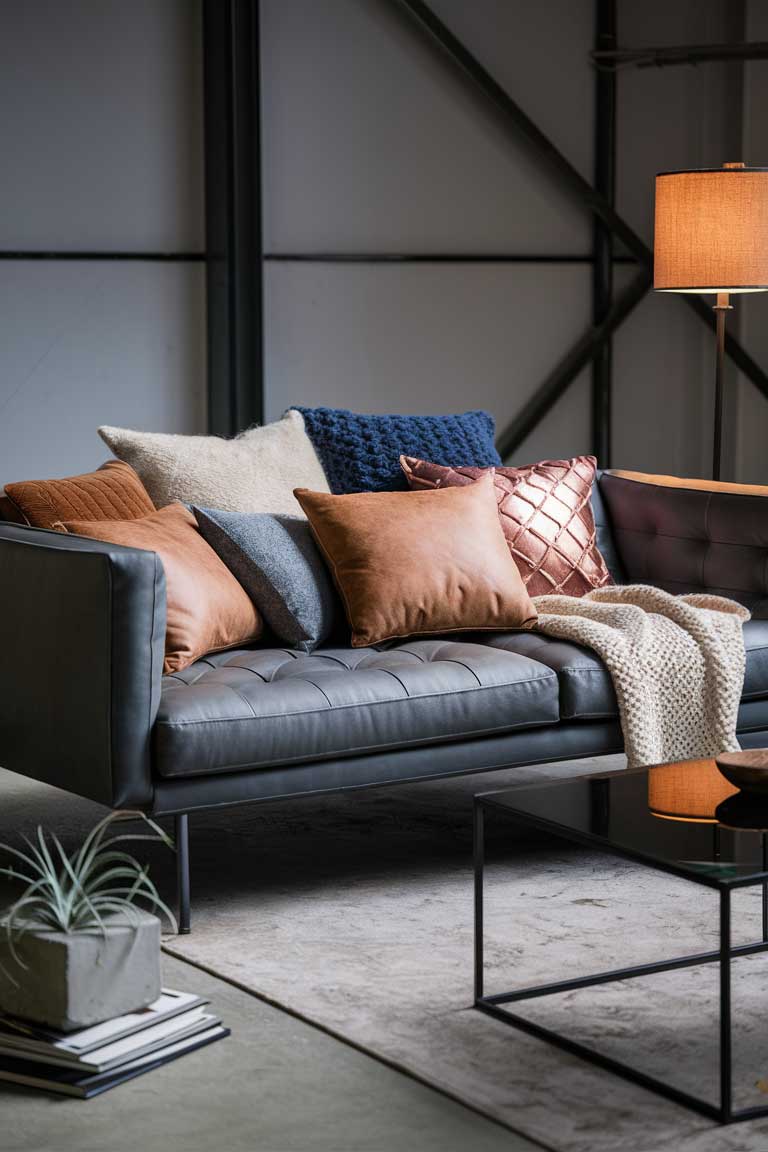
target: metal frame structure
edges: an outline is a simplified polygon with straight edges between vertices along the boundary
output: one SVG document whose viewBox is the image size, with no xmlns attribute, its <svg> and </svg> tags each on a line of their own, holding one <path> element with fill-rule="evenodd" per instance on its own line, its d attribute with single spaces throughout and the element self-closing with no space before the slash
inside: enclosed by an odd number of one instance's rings
<svg viewBox="0 0 768 1152">
<path fill-rule="evenodd" d="M 0 260 L 207 262 L 209 430 L 229 436 L 264 418 L 263 273 L 265 262 L 394 263 L 590 264 L 592 268 L 592 321 L 499 435 L 498 449 L 504 458 L 512 454 L 549 411 L 583 369 L 592 365 L 592 449 L 603 466 L 611 465 L 611 337 L 651 287 L 652 251 L 614 208 L 616 116 L 616 70 L 629 66 L 669 66 L 717 60 L 738 61 L 768 58 L 767 42 L 618 49 L 615 0 L 594 0 L 595 128 L 594 183 L 588 182 L 423 0 L 387 0 L 450 68 L 459 72 L 518 146 L 523 142 L 556 180 L 594 214 L 592 252 L 582 255 L 494 253 L 284 253 L 263 251 L 260 121 L 259 0 L 203 0 L 206 243 L 205 252 L 0 250 Z M 729 332 L 724 349 L 735 365 L 768 399 L 768 375 Z M 637 264 L 637 275 L 619 295 L 613 293 L 613 268 L 619 262 Z M 716 317 L 700 297 L 685 297 L 685 301 L 711 329 Z M 614 251 L 616 240 L 625 251 Z"/>
<path fill-rule="evenodd" d="M 763 833 L 763 872 L 756 876 L 721 884 L 703 874 L 694 878 L 696 883 L 719 892 L 719 946 L 717 950 L 613 970 L 486 996 L 484 989 L 484 925 L 485 813 L 487 808 L 503 814 L 510 822 L 532 827 L 589 848 L 600 850 L 693 882 L 691 873 L 660 860 L 651 861 L 642 855 L 563 827 L 493 803 L 493 792 L 474 796 L 474 1006 L 483 1013 L 534 1036 L 723 1124 L 768 1116 L 768 1106 L 735 1109 L 733 1103 L 732 1021 L 731 972 L 733 959 L 768 950 L 768 866 L 766 833 Z M 604 1054 L 588 1045 L 576 1041 L 509 1010 L 506 1006 L 551 995 L 709 963 L 719 963 L 719 1104 L 713 1104 Z M 762 885 L 762 940 L 733 947 L 731 936 L 731 890 L 737 888 L 752 887 Z"/>
<path fill-rule="evenodd" d="M 563 185 L 571 190 L 615 239 L 621 241 L 639 266 L 638 277 L 612 302 L 601 325 L 589 327 L 560 361 L 517 416 L 500 435 L 498 449 L 503 458 L 513 453 L 587 364 L 603 351 L 616 329 L 651 287 L 653 251 L 614 209 L 604 190 L 610 191 L 612 133 L 607 128 L 615 117 L 615 92 L 598 84 L 597 93 L 596 171 L 602 172 L 603 189 L 592 187 L 436 15 L 423 0 L 391 0 L 409 11 L 442 54 L 457 67 L 474 88 L 481 90 L 516 140 L 525 142 Z M 726 352 L 737 366 L 768 399 L 768 376 L 730 333 L 726 337 Z M 596 38 L 599 43 L 616 37 L 615 0 L 596 0 Z M 715 328 L 715 317 L 701 297 L 685 296 L 684 301 L 711 328 Z M 593 396 L 603 397 L 601 403 L 610 405 L 610 374 L 604 370 L 598 387 L 593 376 Z M 730 45 L 730 58 L 746 58 L 751 45 Z M 608 425 L 604 412 L 593 413 L 593 430 Z M 598 457 L 602 466 L 610 465 L 610 448 Z"/>
<path fill-rule="evenodd" d="M 703 45 L 652 47 L 622 49 L 600 43 L 592 54 L 593 61 L 599 69 L 613 70 L 629 66 L 644 67 L 665 67 L 684 64 L 691 65 L 703 62 L 739 62 L 768 58 L 768 42 L 757 41 L 748 43 L 726 43 Z"/>
<path fill-rule="evenodd" d="M 209 432 L 231 436 L 263 418 L 263 298 L 259 11 L 258 0 L 203 0 L 204 103 L 208 342 L 208 402 Z"/>
<path fill-rule="evenodd" d="M 595 0 L 595 183 L 588 182 L 423 0 L 388 0 L 430 47 L 478 93 L 517 146 L 523 142 L 563 187 L 568 189 L 595 217 L 592 252 L 583 256 L 451 253 L 368 254 L 269 252 L 261 251 L 258 62 L 258 0 L 205 0 L 206 52 L 206 110 L 209 276 L 210 407 L 213 431 L 239 431 L 263 409 L 262 335 L 248 330 L 260 318 L 263 269 L 265 262 L 368 263 L 589 263 L 592 267 L 592 322 L 499 435 L 498 447 L 503 458 L 512 454 L 550 410 L 584 368 L 592 367 L 592 448 L 603 467 L 611 464 L 611 337 L 651 287 L 653 252 L 614 208 L 616 113 L 616 68 L 631 63 L 677 64 L 705 60 L 764 59 L 768 49 L 763 43 L 627 50 L 616 48 L 616 0 Z M 726 354 L 767 398 L 768 376 L 730 332 L 726 338 Z M 616 296 L 613 290 L 613 266 L 621 260 L 637 264 L 637 276 Z M 684 300 L 711 329 L 716 318 L 699 296 Z M 628 255 L 613 252 L 617 240 Z"/>
</svg>

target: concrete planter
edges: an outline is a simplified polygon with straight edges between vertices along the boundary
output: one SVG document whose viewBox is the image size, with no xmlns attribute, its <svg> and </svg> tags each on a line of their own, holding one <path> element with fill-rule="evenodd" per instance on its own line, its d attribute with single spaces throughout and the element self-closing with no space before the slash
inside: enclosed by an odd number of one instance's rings
<svg viewBox="0 0 768 1152">
<path fill-rule="evenodd" d="M 97 929 L 68 934 L 44 929 L 28 931 L 14 946 L 26 968 L 20 967 L 10 953 L 5 924 L 0 923 L 0 1010 L 66 1031 L 88 1026 L 144 1007 L 158 998 L 161 989 L 160 950 L 161 925 L 159 919 L 147 913 L 139 913 L 135 924 L 119 917 L 105 918 L 106 937 Z M 5 973 L 14 977 L 15 985 Z"/>
</svg>

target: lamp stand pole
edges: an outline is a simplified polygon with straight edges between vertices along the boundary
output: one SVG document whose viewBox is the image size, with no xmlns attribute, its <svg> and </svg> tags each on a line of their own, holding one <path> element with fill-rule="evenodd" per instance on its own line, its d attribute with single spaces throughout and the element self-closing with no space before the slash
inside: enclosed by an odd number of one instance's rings
<svg viewBox="0 0 768 1152">
<path fill-rule="evenodd" d="M 720 480 L 721 462 L 723 403 L 724 385 L 726 313 L 733 308 L 729 302 L 729 292 L 722 292 L 717 294 L 717 300 L 713 308 L 716 314 L 716 347 L 715 401 L 713 445 L 712 479 Z"/>
</svg>

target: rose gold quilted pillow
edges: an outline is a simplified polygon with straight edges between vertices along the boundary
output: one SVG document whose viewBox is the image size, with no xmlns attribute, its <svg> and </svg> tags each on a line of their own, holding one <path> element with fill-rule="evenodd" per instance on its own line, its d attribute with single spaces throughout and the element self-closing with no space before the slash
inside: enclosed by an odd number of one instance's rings
<svg viewBox="0 0 768 1152">
<path fill-rule="evenodd" d="M 583 455 L 569 460 L 550 460 L 519 468 L 446 467 L 402 455 L 400 461 L 411 489 L 430 489 L 471 484 L 486 472 L 494 472 L 495 491 L 501 523 L 508 545 L 530 595 L 562 594 L 580 596 L 593 589 L 613 583 L 606 565 L 597 547 L 595 525 L 590 499 L 596 468 L 596 458 Z"/>
</svg>

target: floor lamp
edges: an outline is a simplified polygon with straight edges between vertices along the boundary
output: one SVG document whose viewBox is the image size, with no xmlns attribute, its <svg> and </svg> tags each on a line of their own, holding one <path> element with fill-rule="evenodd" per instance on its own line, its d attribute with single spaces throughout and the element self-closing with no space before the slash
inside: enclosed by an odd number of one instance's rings
<svg viewBox="0 0 768 1152">
<path fill-rule="evenodd" d="M 768 168 L 749 168 L 740 163 L 725 163 L 721 169 L 704 169 L 662 173 L 656 177 L 654 288 L 661 292 L 709 293 L 716 295 L 716 356 L 714 431 L 712 478 L 719 481 L 721 465 L 725 323 L 730 294 L 768 290 Z"/>
</svg>

